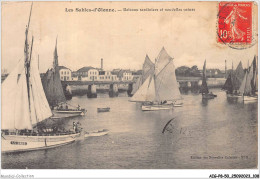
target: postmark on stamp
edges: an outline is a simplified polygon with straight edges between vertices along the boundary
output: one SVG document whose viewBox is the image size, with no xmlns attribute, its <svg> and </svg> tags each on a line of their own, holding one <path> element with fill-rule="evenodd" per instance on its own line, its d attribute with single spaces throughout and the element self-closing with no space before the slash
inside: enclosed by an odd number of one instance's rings
<svg viewBox="0 0 260 179">
<path fill-rule="evenodd" d="M 252 9 L 253 3 L 251 2 L 220 2 L 219 4 L 218 25 L 217 35 L 218 34 L 217 40 L 219 43 L 228 44 L 229 46 L 244 45 L 252 45 Z"/>
</svg>

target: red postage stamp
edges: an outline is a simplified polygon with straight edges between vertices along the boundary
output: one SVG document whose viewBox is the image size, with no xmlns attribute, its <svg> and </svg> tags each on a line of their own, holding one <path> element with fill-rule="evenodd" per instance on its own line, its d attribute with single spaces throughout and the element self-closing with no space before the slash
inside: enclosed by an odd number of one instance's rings
<svg viewBox="0 0 260 179">
<path fill-rule="evenodd" d="M 220 2 L 219 4 L 218 25 L 218 42 L 222 43 L 231 44 L 250 44 L 252 41 L 252 2 Z"/>
</svg>

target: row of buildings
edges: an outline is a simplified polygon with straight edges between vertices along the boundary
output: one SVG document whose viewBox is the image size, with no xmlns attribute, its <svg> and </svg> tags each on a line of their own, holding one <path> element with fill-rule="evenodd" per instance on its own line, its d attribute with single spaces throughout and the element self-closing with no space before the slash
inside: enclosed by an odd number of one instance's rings
<svg viewBox="0 0 260 179">
<path fill-rule="evenodd" d="M 83 67 L 76 71 L 73 71 L 68 68 L 63 66 L 59 66 L 59 70 L 60 76 L 61 81 L 130 81 L 134 80 L 134 78 L 141 75 L 143 73 L 140 71 L 134 71 L 119 69 L 115 69 L 111 71 L 105 71 L 101 68 L 96 68 L 89 66 Z"/>
</svg>

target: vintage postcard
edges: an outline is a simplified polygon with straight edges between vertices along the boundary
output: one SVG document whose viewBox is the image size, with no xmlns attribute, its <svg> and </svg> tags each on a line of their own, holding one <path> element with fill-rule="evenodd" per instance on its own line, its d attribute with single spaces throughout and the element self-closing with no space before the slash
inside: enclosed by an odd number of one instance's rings
<svg viewBox="0 0 260 179">
<path fill-rule="evenodd" d="M 1 169 L 258 169 L 258 4 L 253 1 L 243 1 L 141 2 L 54 2 L 48 1 L 24 2 L 2 1 L 1 6 L 1 110 Z M 245 177 L 260 177 L 256 174 Z M 224 177 L 240 177 L 228 175 Z"/>
</svg>

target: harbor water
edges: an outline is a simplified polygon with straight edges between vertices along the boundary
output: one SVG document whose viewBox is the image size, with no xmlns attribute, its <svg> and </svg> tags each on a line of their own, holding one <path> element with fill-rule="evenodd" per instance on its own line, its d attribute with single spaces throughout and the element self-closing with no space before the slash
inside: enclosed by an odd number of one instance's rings
<svg viewBox="0 0 260 179">
<path fill-rule="evenodd" d="M 219 96 L 215 99 L 203 101 L 201 95 L 197 93 L 188 92 L 183 95 L 183 107 L 177 107 L 172 110 L 153 111 L 145 112 L 141 111 L 141 105 L 137 103 L 129 102 L 129 98 L 125 93 L 121 93 L 119 97 L 109 98 L 107 94 L 98 94 L 98 97 L 90 99 L 86 95 L 73 97 L 68 103 L 73 106 L 79 105 L 87 110 L 86 116 L 70 119 L 66 119 L 58 122 L 67 129 L 72 128 L 72 123 L 79 121 L 84 131 L 93 131 L 107 129 L 110 131 L 108 135 L 97 137 L 91 137 L 79 140 L 73 143 L 63 146 L 51 149 L 2 155 L 2 168 L 9 169 L 122 169 L 202 169 L 211 168 L 215 169 L 230 168 L 257 168 L 257 126 L 258 122 L 257 115 L 257 103 L 244 103 L 240 100 L 235 99 L 231 100 L 227 100 L 225 92 L 215 88 L 213 92 Z M 110 107 L 110 112 L 98 113 L 96 109 L 102 107 Z"/>
</svg>

